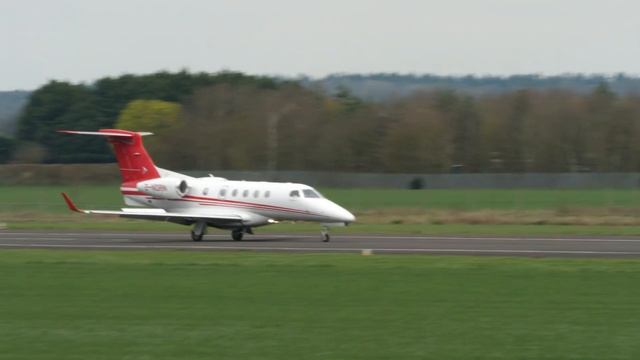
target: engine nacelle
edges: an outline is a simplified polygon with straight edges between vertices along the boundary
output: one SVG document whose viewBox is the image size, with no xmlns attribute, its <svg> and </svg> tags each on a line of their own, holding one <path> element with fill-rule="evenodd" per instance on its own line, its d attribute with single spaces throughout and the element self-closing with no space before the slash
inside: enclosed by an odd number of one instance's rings
<svg viewBox="0 0 640 360">
<path fill-rule="evenodd" d="M 158 198 L 167 199 L 180 199 L 186 195 L 188 188 L 186 180 L 175 178 L 165 177 L 167 178 L 158 178 L 144 181 L 137 183 L 137 189 L 144 193 Z"/>
</svg>

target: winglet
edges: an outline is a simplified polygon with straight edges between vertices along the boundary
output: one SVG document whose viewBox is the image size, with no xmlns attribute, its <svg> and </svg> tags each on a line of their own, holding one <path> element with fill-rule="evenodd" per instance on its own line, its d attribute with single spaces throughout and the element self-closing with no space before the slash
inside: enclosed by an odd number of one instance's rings
<svg viewBox="0 0 640 360">
<path fill-rule="evenodd" d="M 70 210 L 76 212 L 82 212 L 73 202 L 69 196 L 64 192 L 61 193 L 61 194 Z"/>
</svg>

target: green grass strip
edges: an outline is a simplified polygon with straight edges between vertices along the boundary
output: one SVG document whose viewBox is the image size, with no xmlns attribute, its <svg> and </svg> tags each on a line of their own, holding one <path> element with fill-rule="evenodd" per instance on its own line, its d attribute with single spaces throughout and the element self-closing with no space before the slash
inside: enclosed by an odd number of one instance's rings
<svg viewBox="0 0 640 360">
<path fill-rule="evenodd" d="M 132 252 L 11 250 L 0 252 L 0 359 L 441 359 L 637 359 L 640 355 L 640 262 L 628 260 L 523 259 L 480 257 L 392 256 L 336 254 L 205 253 L 166 251 L 136 251 Z"/>
</svg>

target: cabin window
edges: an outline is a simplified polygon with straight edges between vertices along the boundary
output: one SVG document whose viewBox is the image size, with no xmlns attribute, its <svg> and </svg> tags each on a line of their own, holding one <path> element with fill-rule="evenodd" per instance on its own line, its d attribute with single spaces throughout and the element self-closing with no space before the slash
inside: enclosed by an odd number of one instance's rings
<svg viewBox="0 0 640 360">
<path fill-rule="evenodd" d="M 225 197 L 226 195 L 227 190 L 224 188 L 219 191 L 219 196 L 221 197 Z"/>
<path fill-rule="evenodd" d="M 204 188 L 202 192 L 203 195 L 207 195 L 209 190 L 208 188 Z"/>
<path fill-rule="evenodd" d="M 306 189 L 302 191 L 304 195 L 305 198 L 320 198 L 320 195 L 316 192 L 314 190 L 308 189 Z"/>
<path fill-rule="evenodd" d="M 255 190 L 253 194 L 254 198 L 258 198 L 259 196 L 259 190 Z"/>
<path fill-rule="evenodd" d="M 243 193 L 243 197 L 247 197 L 249 193 L 249 190 L 244 190 Z"/>
<path fill-rule="evenodd" d="M 290 197 L 300 197 L 299 191 L 295 190 L 290 192 Z"/>
<path fill-rule="evenodd" d="M 235 188 L 232 192 L 232 196 L 235 197 L 237 196 L 238 190 L 236 189 Z"/>
<path fill-rule="evenodd" d="M 264 196 L 265 198 L 269 198 L 270 196 L 270 191 L 265 191 Z"/>
</svg>

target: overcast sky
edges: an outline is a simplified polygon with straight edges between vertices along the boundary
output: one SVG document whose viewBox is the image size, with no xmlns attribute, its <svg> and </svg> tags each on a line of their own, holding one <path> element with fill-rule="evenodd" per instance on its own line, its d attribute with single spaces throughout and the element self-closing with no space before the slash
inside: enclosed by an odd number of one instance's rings
<svg viewBox="0 0 640 360">
<path fill-rule="evenodd" d="M 217 1 L 211 0 L 0 0 L 0 90 L 33 89 L 52 79 L 86 83 L 104 76 L 114 76 L 126 73 L 146 73 L 162 70 L 218 71 L 224 69 L 260 74 L 295 76 L 301 74 L 317 77 L 340 72 L 360 73 L 379 72 L 499 75 L 530 73 L 553 74 L 568 73 L 619 73 L 640 74 L 640 1 L 618 0 L 324 0 Z"/>
</svg>

